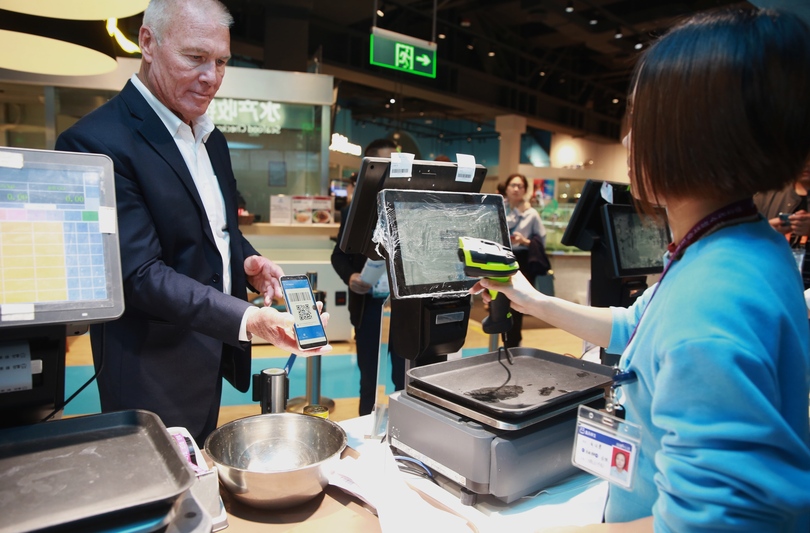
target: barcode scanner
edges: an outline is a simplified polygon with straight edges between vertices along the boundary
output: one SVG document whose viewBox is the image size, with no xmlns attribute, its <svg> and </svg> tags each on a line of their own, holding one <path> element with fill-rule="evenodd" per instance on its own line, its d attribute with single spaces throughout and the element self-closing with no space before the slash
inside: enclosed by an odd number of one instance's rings
<svg viewBox="0 0 810 533">
<path fill-rule="evenodd" d="M 486 278 L 501 282 L 505 282 L 520 269 L 513 251 L 508 248 L 496 242 L 478 238 L 468 237 L 459 237 L 459 243 L 458 256 L 464 265 L 464 274 L 471 277 Z M 509 300 L 497 291 L 490 289 L 489 293 L 492 299 L 489 308 L 489 315 L 481 322 L 483 331 L 488 334 L 504 333 L 510 330 L 513 324 Z"/>
</svg>

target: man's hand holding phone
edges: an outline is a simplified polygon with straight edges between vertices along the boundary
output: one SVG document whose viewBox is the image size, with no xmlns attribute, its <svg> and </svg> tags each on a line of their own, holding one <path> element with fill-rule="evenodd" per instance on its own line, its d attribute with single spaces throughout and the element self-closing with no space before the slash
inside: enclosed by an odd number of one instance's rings
<svg viewBox="0 0 810 533">
<path fill-rule="evenodd" d="M 327 345 L 325 327 L 321 320 L 322 302 L 316 302 L 309 279 L 306 275 L 293 275 L 280 277 L 281 286 L 288 310 L 292 315 L 294 331 L 300 350 L 312 350 Z"/>
<path fill-rule="evenodd" d="M 810 213 L 804 210 L 799 210 L 792 214 L 789 219 L 790 229 L 795 235 L 804 236 L 810 236 Z"/>
<path fill-rule="evenodd" d="M 252 335 L 259 336 L 285 352 L 298 354 L 303 357 L 325 354 L 332 351 L 331 345 L 325 344 L 316 348 L 303 350 L 299 345 L 294 328 L 294 319 L 292 314 L 288 312 L 280 312 L 270 307 L 257 308 L 248 316 L 247 331 Z M 317 302 L 317 309 L 320 320 L 324 327 L 329 322 L 329 313 L 322 313 L 322 302 Z"/>
</svg>

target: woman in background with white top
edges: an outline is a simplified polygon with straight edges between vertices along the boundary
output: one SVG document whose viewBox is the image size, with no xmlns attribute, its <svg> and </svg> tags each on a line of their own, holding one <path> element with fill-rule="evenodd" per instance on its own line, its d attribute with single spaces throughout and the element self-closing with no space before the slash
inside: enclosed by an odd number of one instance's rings
<svg viewBox="0 0 810 533">
<path fill-rule="evenodd" d="M 507 224 L 509 228 L 512 249 L 516 256 L 521 270 L 533 285 L 536 272 L 531 272 L 529 267 L 530 257 L 542 256 L 545 261 L 545 245 L 546 231 L 538 213 L 530 204 L 525 197 L 528 187 L 528 180 L 523 174 L 516 173 L 509 176 L 505 183 L 505 187 Z M 504 346 L 508 348 L 520 346 L 522 335 L 523 314 L 512 309 L 513 327 L 503 335 Z"/>
</svg>

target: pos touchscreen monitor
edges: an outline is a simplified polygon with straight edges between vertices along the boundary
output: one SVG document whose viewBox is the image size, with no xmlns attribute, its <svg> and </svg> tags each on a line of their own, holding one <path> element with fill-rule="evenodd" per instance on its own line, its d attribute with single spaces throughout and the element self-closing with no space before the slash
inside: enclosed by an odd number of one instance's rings
<svg viewBox="0 0 810 533">
<path fill-rule="evenodd" d="M 474 193 L 479 192 L 486 176 L 486 168 L 477 164 L 471 180 L 458 178 L 459 171 L 457 163 L 413 160 L 411 177 L 390 177 L 390 159 L 384 158 L 365 157 L 362 162 L 353 196 L 348 211 L 346 223 L 339 244 L 340 249 L 346 253 L 359 253 L 376 260 L 382 259 L 371 239 L 377 224 L 377 194 L 384 189 L 413 189 L 417 190 Z"/>
<path fill-rule="evenodd" d="M 113 167 L 111 159 L 105 155 L 11 148 L 0 148 L 0 328 L 31 327 L 62 324 L 72 326 L 83 325 L 115 319 L 123 313 L 124 305 L 118 241 Z"/>
<path fill-rule="evenodd" d="M 658 209 L 657 216 L 660 220 L 641 216 L 632 205 L 605 204 L 601 210 L 605 230 L 607 251 L 611 263 L 614 277 L 622 278 L 662 273 L 664 267 L 663 258 L 671 239 L 664 209 Z"/>
<path fill-rule="evenodd" d="M 632 204 L 632 197 L 627 184 L 588 179 L 585 183 L 567 226 L 561 239 L 561 243 L 567 246 L 574 246 L 584 251 L 591 251 L 603 236 L 604 232 L 600 208 L 607 203 L 624 204 Z"/>
<path fill-rule="evenodd" d="M 499 194 L 482 194 L 403 190 L 384 190 L 379 195 L 379 213 L 383 228 L 383 242 L 388 258 L 392 292 L 396 298 L 447 296 L 465 296 L 478 279 L 465 276 L 464 265 L 458 256 L 459 237 L 472 237 L 496 242 L 510 249 L 510 239 L 504 208 L 503 197 Z"/>
</svg>

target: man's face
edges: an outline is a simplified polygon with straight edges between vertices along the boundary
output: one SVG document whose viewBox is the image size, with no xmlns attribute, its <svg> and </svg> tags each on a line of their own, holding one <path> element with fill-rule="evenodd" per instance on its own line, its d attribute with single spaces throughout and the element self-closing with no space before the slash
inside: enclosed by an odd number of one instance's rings
<svg viewBox="0 0 810 533">
<path fill-rule="evenodd" d="M 187 123 L 204 114 L 221 85 L 227 61 L 230 57 L 230 30 L 196 9 L 187 9 L 181 20 L 175 21 L 158 44 L 149 28 L 142 28 L 140 36 L 144 60 L 149 64 L 147 79 L 143 80 L 155 96 L 174 113 Z"/>
</svg>

